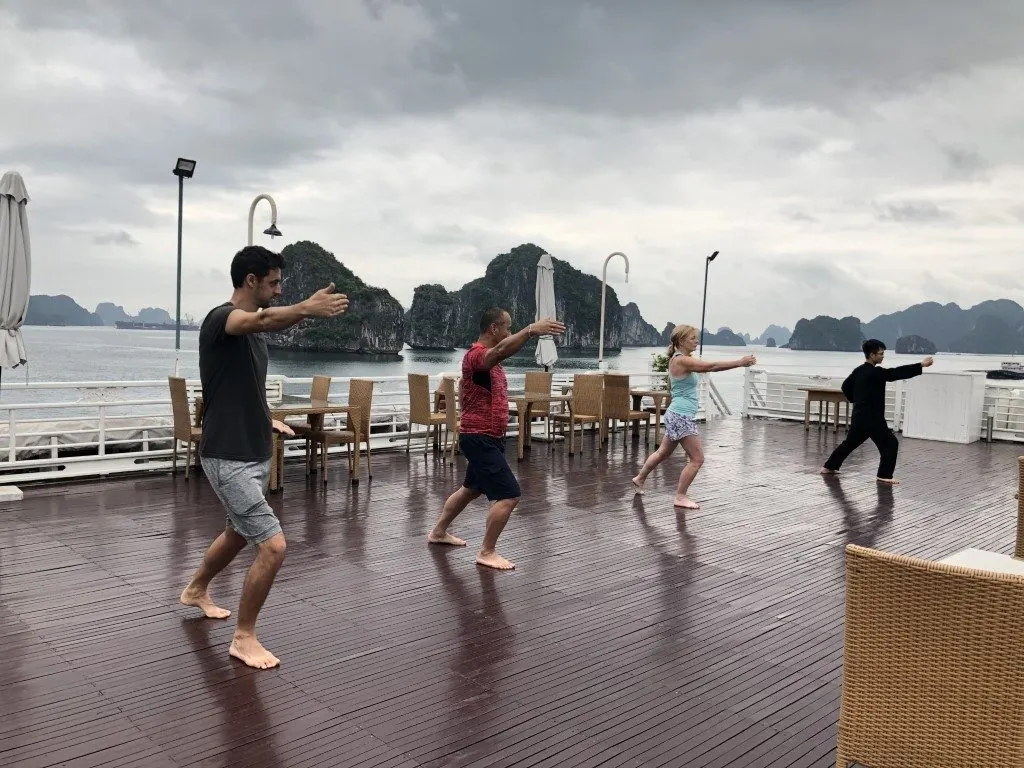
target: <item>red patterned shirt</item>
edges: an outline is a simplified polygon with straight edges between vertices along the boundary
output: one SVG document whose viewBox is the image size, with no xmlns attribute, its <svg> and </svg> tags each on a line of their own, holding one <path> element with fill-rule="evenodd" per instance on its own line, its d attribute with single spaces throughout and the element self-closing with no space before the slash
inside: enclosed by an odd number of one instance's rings
<svg viewBox="0 0 1024 768">
<path fill-rule="evenodd" d="M 460 433 L 479 434 L 500 438 L 505 438 L 509 416 L 508 405 L 508 389 L 506 375 L 501 365 L 496 365 L 488 370 L 483 367 L 488 348 L 476 341 L 466 353 L 462 363 Z"/>
</svg>

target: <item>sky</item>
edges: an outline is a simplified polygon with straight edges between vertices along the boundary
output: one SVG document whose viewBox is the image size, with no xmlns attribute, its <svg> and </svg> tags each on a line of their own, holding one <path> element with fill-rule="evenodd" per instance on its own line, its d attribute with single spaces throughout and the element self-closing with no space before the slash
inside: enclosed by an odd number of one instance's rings
<svg viewBox="0 0 1024 768">
<path fill-rule="evenodd" d="M 277 249 L 297 240 L 317 241 L 368 283 L 385 288 L 408 309 L 416 284 L 437 282 L 452 290 L 479 276 L 491 258 L 527 241 L 599 278 L 607 255 L 620 250 L 629 258 L 629 283 L 620 258 L 608 263 L 608 283 L 652 324 L 699 323 L 706 254 L 721 251 L 708 272 L 707 325 L 758 335 L 770 322 L 791 327 L 799 317 L 856 315 L 865 321 L 920 301 L 956 302 L 965 307 L 989 298 L 1021 299 L 1024 274 L 1018 267 L 1024 241 L 1024 74 L 1024 4 L 1016 0 L 722 0 L 712 3 L 689 0 L 279 0 L 271 4 L 229 0 L 6 0 L 0 5 L 1 103 L 0 169 L 21 171 L 32 198 L 28 210 L 33 256 L 32 293 L 68 294 L 88 308 L 110 300 L 133 312 L 146 305 L 174 309 L 178 189 L 171 171 L 178 156 L 197 160 L 196 175 L 184 184 L 182 311 L 198 317 L 230 295 L 229 259 L 246 241 L 249 204 L 261 192 L 275 197 L 283 239 L 265 238 L 270 208 L 260 202 L 255 218 L 255 242 Z"/>
</svg>

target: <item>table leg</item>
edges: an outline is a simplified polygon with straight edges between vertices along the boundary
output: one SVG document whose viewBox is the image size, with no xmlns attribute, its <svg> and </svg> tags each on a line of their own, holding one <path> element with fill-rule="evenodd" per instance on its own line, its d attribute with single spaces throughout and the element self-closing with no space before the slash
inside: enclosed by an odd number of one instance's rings
<svg viewBox="0 0 1024 768">
<path fill-rule="evenodd" d="M 527 402 L 525 408 L 525 426 L 526 424 L 525 434 L 523 440 L 524 449 L 532 449 L 532 412 L 533 402 Z"/>
<path fill-rule="evenodd" d="M 823 421 L 823 411 L 824 403 L 821 399 L 818 402 L 818 427 L 819 431 L 821 430 Z"/>
<path fill-rule="evenodd" d="M 835 409 L 834 420 L 834 432 L 838 434 L 839 424 L 839 420 L 840 404 L 837 400 L 834 404 Z"/>
<path fill-rule="evenodd" d="M 521 409 L 517 407 L 518 414 L 518 429 L 517 444 L 518 460 L 522 461 L 524 457 L 525 423 L 525 417 L 528 406 L 525 406 Z"/>
<path fill-rule="evenodd" d="M 279 441 L 275 434 L 272 438 L 272 452 L 270 472 L 270 479 L 268 487 L 269 492 L 274 492 L 278 491 L 280 486 L 278 474 L 278 467 Z"/>
<path fill-rule="evenodd" d="M 810 408 L 811 402 L 809 392 L 805 401 L 805 431 L 809 431 L 809 424 Z"/>
<path fill-rule="evenodd" d="M 355 440 L 351 447 L 355 448 L 355 454 L 353 458 L 353 475 L 351 479 L 351 483 L 356 486 L 359 482 L 359 477 L 361 450 L 361 441 L 360 426 L 361 418 L 357 412 L 354 426 Z"/>
</svg>

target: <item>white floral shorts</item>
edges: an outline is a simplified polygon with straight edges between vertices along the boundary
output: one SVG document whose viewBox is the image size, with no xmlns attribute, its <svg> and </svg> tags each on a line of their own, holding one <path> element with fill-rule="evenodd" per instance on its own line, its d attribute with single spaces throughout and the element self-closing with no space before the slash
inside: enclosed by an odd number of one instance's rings
<svg viewBox="0 0 1024 768">
<path fill-rule="evenodd" d="M 678 441 L 689 436 L 699 436 L 699 433 L 696 421 L 691 417 L 669 410 L 664 413 L 663 420 L 665 426 L 666 436 L 672 441 Z"/>
</svg>

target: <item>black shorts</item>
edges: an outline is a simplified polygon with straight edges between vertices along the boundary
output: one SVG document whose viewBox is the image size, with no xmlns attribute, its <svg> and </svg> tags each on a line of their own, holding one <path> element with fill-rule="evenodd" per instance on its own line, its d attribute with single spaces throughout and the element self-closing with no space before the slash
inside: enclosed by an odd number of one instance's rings
<svg viewBox="0 0 1024 768">
<path fill-rule="evenodd" d="M 491 501 L 514 499 L 521 497 L 521 489 L 505 458 L 505 440 L 478 434 L 460 434 L 459 439 L 460 450 L 467 459 L 468 466 L 463 486 L 483 494 Z"/>
</svg>

